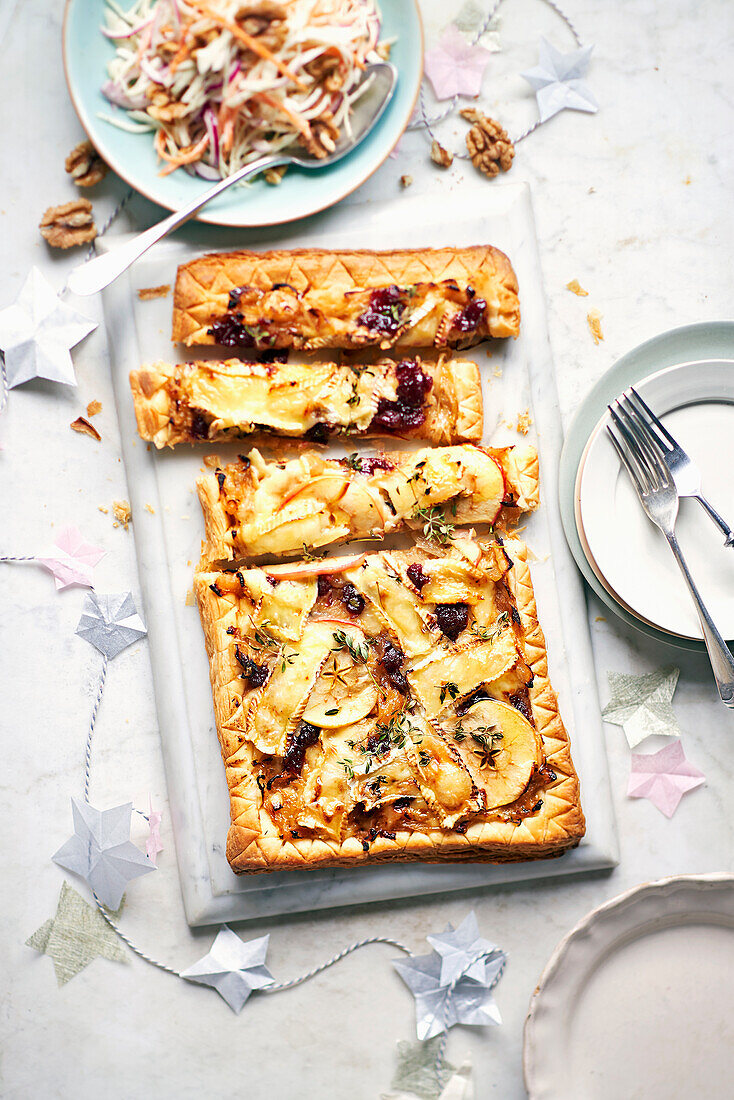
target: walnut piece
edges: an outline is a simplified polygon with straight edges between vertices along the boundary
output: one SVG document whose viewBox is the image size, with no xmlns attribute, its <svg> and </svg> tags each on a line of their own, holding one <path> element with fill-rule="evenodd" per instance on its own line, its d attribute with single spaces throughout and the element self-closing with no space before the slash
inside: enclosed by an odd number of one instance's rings
<svg viewBox="0 0 734 1100">
<path fill-rule="evenodd" d="M 334 152 L 339 135 L 339 131 L 333 121 L 333 114 L 327 110 L 318 118 L 310 122 L 311 138 L 300 137 L 301 142 L 306 145 L 308 152 L 317 159 L 322 159 Z"/>
<path fill-rule="evenodd" d="M 305 71 L 317 82 L 322 84 L 327 92 L 335 92 L 340 90 L 344 82 L 345 76 L 341 55 L 337 56 L 325 53 L 320 55 L 304 67 Z"/>
<path fill-rule="evenodd" d="M 403 190 L 413 184 L 413 177 L 407 174 L 400 177 L 400 185 L 402 186 Z"/>
<path fill-rule="evenodd" d="M 90 141 L 86 140 L 76 145 L 65 161 L 65 171 L 71 175 L 74 183 L 80 187 L 88 187 L 93 186 L 101 181 L 107 173 L 108 166 L 98 153 Z"/>
<path fill-rule="evenodd" d="M 273 186 L 280 184 L 287 170 L 288 165 L 284 165 L 274 168 L 266 169 L 263 174 L 266 182 Z"/>
<path fill-rule="evenodd" d="M 507 133 L 499 123 L 474 109 L 469 108 L 461 111 L 461 116 L 473 124 L 466 136 L 466 145 L 474 166 L 490 178 L 496 177 L 501 170 L 508 171 L 512 165 L 514 154 L 514 146 Z"/>
<path fill-rule="evenodd" d="M 70 425 L 71 429 L 78 433 L 85 434 L 89 436 L 97 441 L 101 441 L 101 436 L 99 432 L 85 417 L 79 416 Z"/>
<path fill-rule="evenodd" d="M 43 237 L 52 247 L 65 249 L 91 242 L 97 235 L 97 230 L 93 220 L 91 203 L 86 199 L 76 199 L 58 206 L 48 208 L 44 214 L 39 225 Z"/>
<path fill-rule="evenodd" d="M 430 156 L 432 161 L 441 167 L 446 168 L 450 167 L 453 162 L 453 154 L 444 148 L 434 139 L 432 143 Z"/>
<path fill-rule="evenodd" d="M 173 122 L 185 116 L 191 109 L 190 104 L 170 99 L 166 92 L 155 90 L 152 94 L 151 104 L 147 107 L 147 113 L 156 120 L 164 122 Z"/>
</svg>

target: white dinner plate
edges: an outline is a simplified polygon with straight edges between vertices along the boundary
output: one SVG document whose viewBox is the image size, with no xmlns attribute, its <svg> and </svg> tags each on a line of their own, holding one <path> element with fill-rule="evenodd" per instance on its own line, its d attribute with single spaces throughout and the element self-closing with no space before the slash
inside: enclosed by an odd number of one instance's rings
<svg viewBox="0 0 734 1100">
<path fill-rule="evenodd" d="M 587 915 L 559 944 L 544 971 L 531 1001 L 525 1028 L 523 1067 L 530 1100 L 690 1100 L 694 1097 L 728 1100 L 732 1097 L 732 1052 L 734 1048 L 734 1015 L 731 989 L 734 970 L 734 876 L 727 873 L 669 878 L 635 887 Z"/>
<path fill-rule="evenodd" d="M 590 565 L 608 592 L 635 617 L 669 634 L 695 639 L 702 638 L 699 621 L 679 570 L 661 532 L 646 518 L 628 475 L 620 463 L 605 429 L 610 417 L 606 412 L 592 433 L 579 465 L 575 490 L 575 512 L 579 538 Z M 704 491 L 716 509 L 734 526 L 734 362 L 722 359 L 680 364 L 658 372 L 637 383 L 635 388 L 695 461 L 702 474 Z M 724 547 L 724 537 L 694 500 L 682 499 L 675 529 L 700 591 L 725 639 L 734 640 L 734 549 Z"/>
</svg>

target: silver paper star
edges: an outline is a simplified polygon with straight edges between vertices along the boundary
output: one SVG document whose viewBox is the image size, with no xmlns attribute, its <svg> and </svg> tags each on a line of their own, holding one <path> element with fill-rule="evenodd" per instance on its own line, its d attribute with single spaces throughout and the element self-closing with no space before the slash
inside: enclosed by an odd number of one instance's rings
<svg viewBox="0 0 734 1100">
<path fill-rule="evenodd" d="M 652 735 L 680 737 L 682 733 L 672 708 L 672 699 L 679 676 L 679 669 L 668 666 L 650 674 L 639 676 L 611 672 L 607 674 L 612 697 L 602 712 L 604 720 L 623 727 L 630 749 Z"/>
<path fill-rule="evenodd" d="M 412 991 L 416 1001 L 416 1029 L 419 1040 L 426 1040 L 457 1024 L 463 1024 L 483 1026 L 501 1023 L 501 1017 L 491 991 L 501 975 L 506 959 L 505 953 L 493 945 L 472 936 L 472 925 L 465 920 L 457 931 L 449 925 L 442 935 L 429 938 L 440 941 L 444 956 L 435 951 L 428 955 L 414 956 L 406 960 L 393 960 L 393 964 L 402 979 Z M 464 951 L 463 962 L 459 963 L 458 956 L 465 941 L 483 953 L 479 956 Z M 446 959 L 446 971 L 455 975 L 448 982 L 441 979 Z M 479 949 L 479 943 L 488 945 Z"/>
<path fill-rule="evenodd" d="M 98 956 L 125 963 L 129 961 L 128 955 L 121 942 L 95 906 L 90 906 L 65 880 L 62 886 L 55 916 L 47 921 L 26 941 L 26 945 L 52 958 L 58 985 L 64 985 Z"/>
<path fill-rule="evenodd" d="M 475 913 L 471 911 L 456 930 L 449 922 L 443 933 L 427 936 L 427 941 L 442 958 L 440 981 L 442 986 L 449 985 L 463 975 L 482 981 L 484 974 L 484 960 L 489 961 L 505 957 L 499 947 L 480 937 Z"/>
<path fill-rule="evenodd" d="M 589 88 L 581 78 L 587 70 L 593 46 L 582 47 L 563 55 L 542 36 L 539 47 L 539 61 L 537 66 L 521 75 L 535 91 L 540 115 L 540 123 L 544 122 L 566 108 L 593 113 L 598 110 L 598 103 Z"/>
<path fill-rule="evenodd" d="M 247 942 L 242 941 L 227 925 L 223 925 L 212 945 L 208 954 L 187 970 L 181 973 L 181 977 L 196 983 L 210 986 L 215 989 L 235 1013 L 239 1013 L 253 990 L 264 988 L 272 984 L 274 980 L 265 963 L 269 939 L 269 935 Z"/>
<path fill-rule="evenodd" d="M 131 593 L 123 593 L 103 595 L 92 592 L 85 596 L 83 611 L 76 629 L 76 633 L 98 649 L 108 659 L 112 659 L 136 640 L 146 635 L 146 628 L 136 609 Z"/>
<path fill-rule="evenodd" d="M 4 353 L 8 388 L 13 388 L 36 377 L 69 385 L 76 385 L 70 350 L 96 328 L 97 324 L 72 309 L 62 301 L 39 269 L 33 266 L 15 303 L 0 311 L 0 346 Z"/>
<path fill-rule="evenodd" d="M 75 833 L 52 857 L 56 863 L 83 878 L 104 905 L 115 910 L 120 904 L 127 882 L 156 869 L 147 857 L 129 840 L 132 802 L 100 812 L 88 803 L 71 798 Z"/>
</svg>

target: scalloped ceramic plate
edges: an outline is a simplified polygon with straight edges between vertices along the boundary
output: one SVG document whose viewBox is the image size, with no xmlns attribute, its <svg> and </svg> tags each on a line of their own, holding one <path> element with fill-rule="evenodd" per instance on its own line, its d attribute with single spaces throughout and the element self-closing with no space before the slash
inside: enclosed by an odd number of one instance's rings
<svg viewBox="0 0 734 1100">
<path fill-rule="evenodd" d="M 728 1100 L 732 1095 L 731 1058 L 734 1042 L 731 977 L 734 972 L 734 874 L 673 877 L 635 887 L 590 913 L 559 944 L 544 971 L 531 1001 L 525 1028 L 523 1068 L 530 1100 L 689 1100 L 698 1096 L 711 1100 Z"/>
<path fill-rule="evenodd" d="M 332 205 L 356 189 L 377 170 L 398 142 L 410 119 L 420 86 L 423 64 L 422 26 L 416 0 L 385 0 L 382 12 L 383 38 L 396 38 L 390 53 L 399 75 L 394 97 L 374 131 L 348 156 L 335 165 L 318 172 L 306 172 L 290 167 L 280 186 L 272 186 L 259 179 L 248 186 L 236 186 L 211 202 L 197 218 L 213 224 L 242 227 L 275 225 L 311 215 Z M 129 134 L 100 119 L 97 113 L 113 114 L 115 109 L 100 92 L 109 59 L 114 55 L 114 45 L 100 33 L 105 5 L 103 0 L 66 0 L 63 31 L 64 68 L 72 103 L 89 138 L 113 170 L 139 193 L 168 210 L 177 210 L 212 185 L 181 170 L 164 177 L 159 176 L 159 163 L 149 134 Z"/>
</svg>

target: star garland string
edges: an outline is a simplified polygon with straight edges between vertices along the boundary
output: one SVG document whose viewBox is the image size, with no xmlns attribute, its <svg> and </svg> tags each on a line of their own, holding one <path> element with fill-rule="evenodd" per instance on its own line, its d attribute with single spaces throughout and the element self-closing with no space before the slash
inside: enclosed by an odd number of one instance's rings
<svg viewBox="0 0 734 1100">
<path fill-rule="evenodd" d="M 480 94 L 482 79 L 491 55 L 481 41 L 492 32 L 502 0 L 496 0 L 469 39 L 463 32 L 471 21 L 463 18 L 467 4 L 444 30 L 437 45 L 426 53 L 425 76 L 432 87 L 436 101 L 448 100 L 448 104 L 431 117 L 426 106 L 426 80 L 421 83 L 418 104 L 418 119 L 410 123 L 408 130 L 424 129 L 432 142 L 432 159 L 447 168 L 455 158 L 470 159 L 489 177 L 497 175 L 501 167 L 506 171 L 511 165 L 515 146 L 562 110 L 569 109 L 593 113 L 598 110 L 598 103 L 583 79 L 587 71 L 593 46 L 583 44 L 575 25 L 554 0 L 543 0 L 561 19 L 573 36 L 577 48 L 564 55 L 541 35 L 536 66 L 520 74 L 535 92 L 539 113 L 537 120 L 516 136 L 508 136 L 500 124 L 474 110 L 461 111 L 462 115 L 485 132 L 477 132 L 480 148 L 471 143 L 472 130 L 467 139 L 468 152 L 447 153 L 435 133 L 435 128 L 455 111 L 460 99 L 466 97 L 476 98 Z"/>
</svg>

